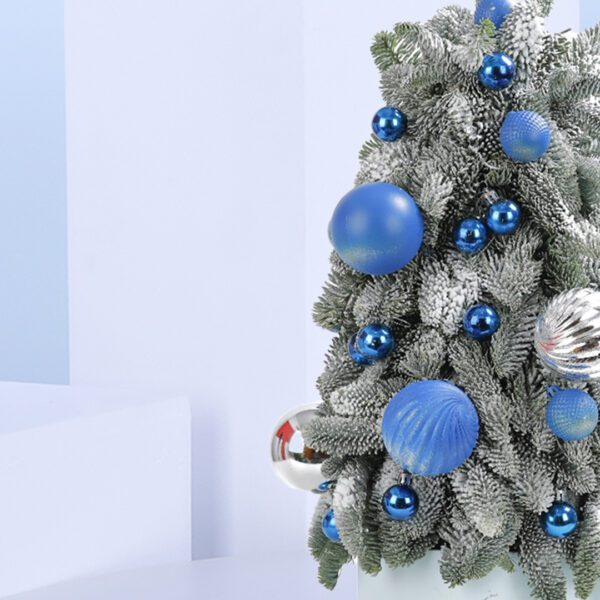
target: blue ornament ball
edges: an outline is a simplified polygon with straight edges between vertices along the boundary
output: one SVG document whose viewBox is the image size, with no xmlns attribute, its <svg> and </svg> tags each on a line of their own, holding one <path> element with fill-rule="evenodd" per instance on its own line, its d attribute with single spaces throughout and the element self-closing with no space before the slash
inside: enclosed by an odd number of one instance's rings
<svg viewBox="0 0 600 600">
<path fill-rule="evenodd" d="M 374 362 L 384 359 L 391 353 L 394 347 L 394 338 L 390 328 L 385 325 L 379 324 L 371 324 L 362 328 L 357 335 L 355 346 L 357 351 L 370 362 Z"/>
<path fill-rule="evenodd" d="M 325 493 L 331 489 L 334 483 L 333 481 L 325 481 L 318 486 L 317 491 L 320 493 Z"/>
<path fill-rule="evenodd" d="M 578 525 L 579 519 L 576 509 L 569 503 L 561 501 L 557 501 L 552 504 L 549 510 L 541 515 L 542 526 L 547 535 L 554 538 L 563 539 L 574 533 Z"/>
<path fill-rule="evenodd" d="M 356 188 L 344 196 L 335 209 L 330 226 L 330 238 L 337 253 L 344 262 L 359 272 L 371 275 L 383 275 L 392 273 L 401 269 L 414 259 L 422 246 L 424 230 L 423 217 L 414 199 L 404 190 L 391 184 L 381 182 L 364 184 Z"/>
<path fill-rule="evenodd" d="M 552 395 L 547 408 L 546 417 L 548 425 L 555 436 L 566 441 L 576 441 L 581 440 L 593 433 L 597 426 L 599 415 L 597 403 L 589 394 L 582 390 L 574 389 L 560 389 Z"/>
<path fill-rule="evenodd" d="M 486 223 L 489 229 L 497 235 L 506 235 L 514 233 L 518 229 L 521 219 L 521 208 L 514 200 L 501 200 L 492 204 L 487 211 Z"/>
<path fill-rule="evenodd" d="M 503 24 L 507 16 L 512 12 L 514 4 L 511 0 L 480 0 L 480 1 L 475 12 L 475 22 L 480 25 L 484 19 L 490 19 L 498 30 Z"/>
<path fill-rule="evenodd" d="M 335 543 L 341 543 L 341 539 L 338 528 L 337 529 L 336 521 L 333 509 L 330 509 L 324 516 L 322 522 L 322 530 L 325 536 L 331 541 Z"/>
<path fill-rule="evenodd" d="M 491 55 L 487 55 L 484 59 L 479 72 L 479 79 L 482 85 L 489 89 L 496 91 L 508 88 L 513 82 L 516 71 L 516 66 L 513 60 L 508 55 L 498 52 Z"/>
<path fill-rule="evenodd" d="M 362 365 L 369 365 L 373 363 L 358 350 L 356 345 L 357 335 L 353 335 L 348 344 L 348 352 L 351 359 L 356 363 Z"/>
<path fill-rule="evenodd" d="M 382 500 L 382 505 L 384 510 L 392 520 L 401 521 L 405 521 L 410 519 L 417 513 L 419 504 L 419 498 L 415 491 L 411 486 L 405 485 L 396 485 L 389 488 L 385 493 Z"/>
<path fill-rule="evenodd" d="M 390 142 L 398 140 L 406 132 L 408 119 L 405 114 L 397 108 L 388 106 L 380 109 L 374 116 L 372 123 L 372 129 L 376 136 L 383 141 Z"/>
<path fill-rule="evenodd" d="M 500 131 L 500 140 L 502 148 L 508 157 L 516 162 L 527 163 L 538 161 L 547 151 L 551 143 L 551 131 L 548 123 L 540 114 L 530 111 L 511 111 L 506 116 Z"/>
<path fill-rule="evenodd" d="M 465 393 L 448 381 L 434 380 L 425 380 L 410 384 L 397 393 L 391 400 L 385 411 L 382 423 L 382 436 L 384 444 L 391 458 L 406 471 L 420 476 L 436 476 L 451 472 L 466 461 L 471 455 L 477 443 L 479 432 L 479 418 L 474 405 Z"/>
<path fill-rule="evenodd" d="M 483 222 L 475 218 L 467 218 L 460 222 L 454 233 L 454 241 L 457 248 L 462 252 L 468 254 L 474 254 L 485 248 L 488 238 L 487 229 Z"/>
<path fill-rule="evenodd" d="M 465 331 L 470 337 L 479 340 L 485 339 L 493 335 L 500 328 L 500 318 L 496 310 L 488 305 L 480 304 L 470 308 L 465 314 L 463 323 Z"/>
</svg>

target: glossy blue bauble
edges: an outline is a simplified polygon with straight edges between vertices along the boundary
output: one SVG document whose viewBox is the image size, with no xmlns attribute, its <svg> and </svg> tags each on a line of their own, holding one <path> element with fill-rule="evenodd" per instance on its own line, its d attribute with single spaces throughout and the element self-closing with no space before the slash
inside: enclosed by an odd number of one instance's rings
<svg viewBox="0 0 600 600">
<path fill-rule="evenodd" d="M 516 71 L 516 66 L 513 60 L 506 54 L 499 52 L 491 55 L 487 55 L 484 59 L 479 72 L 479 80 L 486 88 L 497 91 L 508 88 L 513 82 Z"/>
<path fill-rule="evenodd" d="M 391 519 L 398 521 L 405 521 L 413 517 L 417 512 L 419 504 L 419 498 L 415 491 L 411 486 L 405 485 L 395 485 L 387 490 L 382 499 L 382 504 L 384 511 L 388 514 Z"/>
<path fill-rule="evenodd" d="M 330 509 L 324 516 L 322 522 L 322 530 L 325 536 L 331 541 L 335 543 L 341 543 L 341 539 L 336 523 L 336 521 L 333 509 Z"/>
<path fill-rule="evenodd" d="M 371 324 L 362 328 L 357 335 L 355 345 L 356 351 L 370 362 L 378 361 L 387 357 L 392 351 L 394 347 L 394 339 L 390 328 L 385 325 L 379 324 Z"/>
<path fill-rule="evenodd" d="M 549 149 L 551 142 L 551 132 L 550 127 L 546 120 L 539 114 L 531 111 L 511 111 L 506 117 L 500 131 L 500 140 L 502 148 L 508 157 L 517 162 L 528 163 L 539 160 Z"/>
<path fill-rule="evenodd" d="M 398 187 L 388 183 L 369 183 L 357 187 L 342 198 L 334 212 L 330 226 L 330 238 L 337 253 L 344 262 L 361 273 L 372 275 L 384 275 L 400 270 L 415 258 L 423 242 L 424 225 L 421 213 L 413 198 L 405 191 Z"/>
<path fill-rule="evenodd" d="M 541 521 L 544 531 L 551 537 L 559 539 L 563 539 L 571 535 L 576 529 L 579 521 L 577 511 L 573 506 L 566 502 L 555 501 L 552 505 L 549 510 L 541 515 Z"/>
<path fill-rule="evenodd" d="M 480 25 L 484 19 L 490 19 L 498 30 L 503 24 L 505 19 L 512 11 L 514 3 L 510 0 L 480 0 L 480 1 L 475 12 L 475 22 Z"/>
<path fill-rule="evenodd" d="M 466 333 L 471 337 L 478 340 L 486 339 L 495 333 L 498 329 L 500 325 L 500 317 L 494 308 L 488 305 L 481 304 L 472 307 L 465 313 L 463 325 Z"/>
<path fill-rule="evenodd" d="M 454 241 L 457 248 L 462 252 L 468 254 L 474 254 L 485 248 L 488 238 L 486 226 L 479 220 L 475 218 L 467 218 L 460 222 L 454 233 Z"/>
<path fill-rule="evenodd" d="M 581 440 L 593 433 L 597 426 L 599 416 L 597 403 L 589 394 L 582 390 L 572 389 L 560 389 L 553 394 L 547 408 L 546 417 L 548 425 L 555 436 L 566 441 L 576 441 Z"/>
<path fill-rule="evenodd" d="M 479 418 L 474 405 L 465 393 L 448 381 L 434 380 L 426 380 L 413 383 L 405 387 L 393 397 L 385 411 L 382 423 L 382 436 L 384 444 L 391 458 L 406 471 L 420 476 L 436 476 L 450 472 L 465 462 L 471 455 L 477 443 L 479 432 Z"/>
<path fill-rule="evenodd" d="M 376 136 L 383 141 L 392 142 L 397 140 L 405 134 L 408 121 L 406 115 L 398 109 L 393 107 L 383 107 L 374 116 L 372 123 L 372 129 Z"/>
<path fill-rule="evenodd" d="M 486 220 L 487 225 L 490 230 L 497 235 L 506 235 L 514 233 L 518 229 L 521 218 L 521 208 L 514 200 L 501 200 L 492 204 L 488 210 Z"/>
<path fill-rule="evenodd" d="M 351 359 L 356 363 L 362 365 L 370 365 L 374 363 L 357 350 L 356 343 L 357 335 L 353 335 L 348 344 L 348 352 Z"/>
<path fill-rule="evenodd" d="M 331 489 L 334 483 L 333 481 L 325 481 L 318 486 L 317 491 L 320 493 L 325 493 Z"/>
</svg>

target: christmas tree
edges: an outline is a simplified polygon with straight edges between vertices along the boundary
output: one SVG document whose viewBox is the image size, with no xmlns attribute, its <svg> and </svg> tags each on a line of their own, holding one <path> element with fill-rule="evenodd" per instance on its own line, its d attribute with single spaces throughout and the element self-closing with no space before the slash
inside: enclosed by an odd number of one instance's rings
<svg viewBox="0 0 600 600">
<path fill-rule="evenodd" d="M 334 247 L 330 279 L 314 310 L 315 323 L 335 333 L 318 386 L 323 403 L 300 425 L 311 459 L 324 482 L 309 539 L 323 585 L 333 589 L 342 566 L 354 558 L 364 572 L 376 575 L 385 561 L 390 567 L 408 566 L 433 549 L 441 549 L 441 574 L 450 587 L 485 576 L 497 567 L 513 571 L 515 556 L 529 577 L 532 596 L 546 600 L 567 598 L 563 560 L 572 566 L 579 598 L 589 597 L 600 574 L 600 436 L 597 430 L 600 366 L 600 231 L 600 37 L 600 26 L 579 34 L 550 34 L 544 25 L 552 0 L 480 0 L 474 13 L 454 5 L 441 10 L 426 24 L 401 23 L 376 36 L 371 50 L 380 72 L 384 107 L 375 114 L 372 138 L 364 145 L 355 188 L 339 203 L 328 230 Z"/>
</svg>

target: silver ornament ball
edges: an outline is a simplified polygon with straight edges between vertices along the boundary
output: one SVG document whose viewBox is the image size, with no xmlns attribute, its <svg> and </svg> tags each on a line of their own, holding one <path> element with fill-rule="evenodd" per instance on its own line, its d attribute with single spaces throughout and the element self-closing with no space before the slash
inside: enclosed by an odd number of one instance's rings
<svg viewBox="0 0 600 600">
<path fill-rule="evenodd" d="M 279 421 L 272 436 L 271 443 L 271 458 L 274 469 L 278 476 L 291 488 L 318 493 L 322 493 L 327 490 L 321 485 L 328 480 L 322 473 L 322 464 L 327 457 L 323 454 L 315 451 L 305 445 L 301 430 L 318 416 L 318 404 L 309 404 L 292 410 L 284 415 Z"/>
<path fill-rule="evenodd" d="M 542 361 L 551 369 L 565 379 L 585 381 L 600 379 L 600 291 L 586 288 L 577 288 L 561 293 L 552 300 L 546 310 L 538 319 L 535 334 L 535 347 Z"/>
</svg>

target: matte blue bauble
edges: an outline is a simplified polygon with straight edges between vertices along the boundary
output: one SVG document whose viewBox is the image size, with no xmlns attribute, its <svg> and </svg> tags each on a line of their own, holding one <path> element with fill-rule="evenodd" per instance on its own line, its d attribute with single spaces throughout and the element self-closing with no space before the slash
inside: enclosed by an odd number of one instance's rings
<svg viewBox="0 0 600 600">
<path fill-rule="evenodd" d="M 469 336 L 475 339 L 480 340 L 488 338 L 496 332 L 500 325 L 500 317 L 494 308 L 488 305 L 481 304 L 472 307 L 465 313 L 463 326 L 466 332 Z"/>
<path fill-rule="evenodd" d="M 479 220 L 475 218 L 467 218 L 460 222 L 455 231 L 454 240 L 456 247 L 462 252 L 469 254 L 474 254 L 482 250 L 486 245 L 488 237 L 486 226 Z"/>
<path fill-rule="evenodd" d="M 400 270 L 415 258 L 422 244 L 424 231 L 423 218 L 419 209 L 413 198 L 405 191 L 394 185 L 382 182 L 365 184 L 357 187 L 342 198 L 334 212 L 330 227 L 330 238 L 337 253 L 345 263 L 360 272 L 372 275 L 384 275 Z"/>
<path fill-rule="evenodd" d="M 484 19 L 490 19 L 498 30 L 503 24 L 507 16 L 512 12 L 513 6 L 513 2 L 510 0 L 480 0 L 480 1 L 475 12 L 475 22 L 480 25 Z"/>
<path fill-rule="evenodd" d="M 484 59 L 479 72 L 479 81 L 487 88 L 495 91 L 508 88 L 513 82 L 516 71 L 516 66 L 513 60 L 506 54 L 499 52 L 491 55 L 487 55 Z"/>
<path fill-rule="evenodd" d="M 391 107 L 383 107 L 375 115 L 372 122 L 373 133 L 383 141 L 390 142 L 395 141 L 402 137 L 406 131 L 407 127 L 407 118 L 405 114 L 397 108 Z"/>
<path fill-rule="evenodd" d="M 566 441 L 576 441 L 581 440 L 593 433 L 597 426 L 599 417 L 597 403 L 589 394 L 582 390 L 572 389 L 560 389 L 553 394 L 548 405 L 546 416 L 548 425 L 555 436 Z"/>
<path fill-rule="evenodd" d="M 355 346 L 357 352 L 371 362 L 379 361 L 387 357 L 392 351 L 394 347 L 394 339 L 390 328 L 385 325 L 379 324 L 371 324 L 362 328 L 357 335 Z"/>
<path fill-rule="evenodd" d="M 406 521 L 415 515 L 418 509 L 419 503 L 419 498 L 415 491 L 411 486 L 405 485 L 395 485 L 387 490 L 382 499 L 382 504 L 384 511 L 388 514 L 391 519 L 398 521 Z"/>
<path fill-rule="evenodd" d="M 539 160 L 549 149 L 551 141 L 551 131 L 548 123 L 540 114 L 530 111 L 511 111 L 506 117 L 500 131 L 500 140 L 502 148 L 508 157 L 517 162 L 528 163 Z"/>
<path fill-rule="evenodd" d="M 566 502 L 555 501 L 552 505 L 549 510 L 541 515 L 541 521 L 544 531 L 551 537 L 559 539 L 563 539 L 571 535 L 576 529 L 579 521 L 577 511 L 573 506 Z"/>
<path fill-rule="evenodd" d="M 356 344 L 357 334 L 353 335 L 348 344 L 348 352 L 351 359 L 356 363 L 362 365 L 369 365 L 373 363 L 357 349 Z"/>
<path fill-rule="evenodd" d="M 335 543 L 341 543 L 341 539 L 336 523 L 336 521 L 333 509 L 330 509 L 324 516 L 322 522 L 322 530 L 325 536 L 331 541 Z"/>
<path fill-rule="evenodd" d="M 413 383 L 405 387 L 393 397 L 385 411 L 382 423 L 382 436 L 384 444 L 391 458 L 406 471 L 423 476 L 436 476 L 450 472 L 465 462 L 471 455 L 477 443 L 479 432 L 479 418 L 474 405 L 465 393 L 448 381 L 426 380 Z"/>
<path fill-rule="evenodd" d="M 486 220 L 487 225 L 492 232 L 498 235 L 506 235 L 514 233 L 518 229 L 521 218 L 521 210 L 519 205 L 513 200 L 502 200 L 492 204 L 488 210 Z"/>
</svg>

